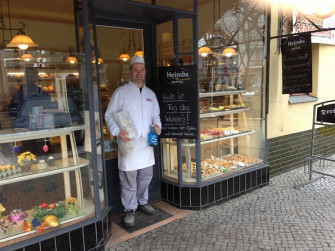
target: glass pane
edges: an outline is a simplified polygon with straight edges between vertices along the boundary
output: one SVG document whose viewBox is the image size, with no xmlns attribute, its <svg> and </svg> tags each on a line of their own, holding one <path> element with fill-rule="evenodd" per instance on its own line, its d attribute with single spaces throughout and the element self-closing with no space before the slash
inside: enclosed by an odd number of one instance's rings
<svg viewBox="0 0 335 251">
<path fill-rule="evenodd" d="M 192 19 L 179 19 L 178 22 L 178 47 L 179 53 L 188 53 L 192 54 L 193 50 L 193 36 Z"/>
<path fill-rule="evenodd" d="M 105 193 L 104 174 L 104 166 L 102 152 L 102 148 L 100 145 L 98 148 L 97 146 L 98 164 L 98 184 L 99 194 L 100 208 L 102 212 L 106 207 Z"/>
<path fill-rule="evenodd" d="M 67 61 L 69 53 L 43 50 L 25 51 L 33 56 L 34 60 L 28 61 L 20 59 L 22 52 L 13 50 L 0 50 L 4 64 L 1 72 L 0 92 L 2 100 L 0 139 L 0 167 L 1 203 L 7 209 L 2 213 L 3 219 L 8 217 L 12 222 L 17 221 L 18 225 L 10 224 L 6 233 L 2 233 L 0 237 L 1 241 L 11 238 L 24 232 L 21 222 L 24 217 L 31 224 L 34 217 L 40 220 L 47 214 L 51 214 L 57 217 L 56 224 L 60 223 L 60 228 L 67 226 L 73 221 L 85 220 L 95 215 L 95 209 L 92 190 L 92 181 L 91 150 L 89 135 L 90 128 L 87 101 L 87 83 L 84 77 L 86 73 L 84 55 L 79 53 L 74 54 L 75 62 Z M 41 233 L 34 231 L 30 231 L 26 238 L 36 237 Z M 37 230 L 36 226 L 31 230 Z"/>
<path fill-rule="evenodd" d="M 97 26 L 97 35 L 99 38 L 98 42 L 99 54 L 98 56 L 102 61 L 98 64 L 100 76 L 100 84 L 102 112 L 103 118 L 104 116 L 111 97 L 116 89 L 120 86 L 129 81 L 129 66 L 130 58 L 134 56 L 137 53 L 145 53 L 143 50 L 143 31 L 138 29 L 130 29 L 114 27 Z M 105 158 L 107 159 L 116 158 L 118 153 L 117 148 L 116 136 L 113 136 L 110 132 L 104 119 L 103 119 L 103 130 L 104 144 Z M 119 58 L 123 54 L 128 54 L 129 58 Z"/>
<path fill-rule="evenodd" d="M 92 60 L 91 59 L 92 65 L 93 87 L 94 107 L 94 118 L 95 124 L 96 142 L 97 144 L 101 142 L 102 132 L 101 133 L 100 115 L 99 96 L 98 83 L 97 72 L 96 55 L 94 50 L 91 50 L 91 54 Z"/>
<path fill-rule="evenodd" d="M 263 111 L 263 92 L 262 85 L 263 81 L 264 49 L 264 32 L 265 20 L 264 9 L 260 9 L 251 3 L 234 1 L 227 5 L 227 1 L 220 1 L 206 7 L 220 7 L 213 10 L 215 22 L 213 27 L 203 30 L 199 33 L 200 37 L 199 43 L 201 47 L 207 46 L 209 50 L 207 54 L 199 55 L 200 124 L 201 156 L 201 168 L 203 180 L 234 173 L 263 163 L 265 158 L 264 140 L 265 136 L 265 123 Z M 199 22 L 207 18 L 204 11 L 199 11 L 200 15 Z"/>
<path fill-rule="evenodd" d="M 93 10 L 92 6 L 89 5 L 88 8 L 88 13 L 89 31 L 90 42 L 90 46 L 95 47 L 96 45 L 95 38 L 94 27 L 93 23 L 94 25 L 93 14 Z"/>
<path fill-rule="evenodd" d="M 178 168 L 177 147 L 177 143 L 175 139 L 169 139 L 161 138 L 160 142 L 161 142 L 162 163 L 163 175 L 164 178 L 171 178 L 174 180 L 178 181 Z"/>
<path fill-rule="evenodd" d="M 170 21 L 165 23 L 156 26 L 157 34 L 157 51 L 158 65 L 161 66 L 171 66 L 173 63 L 174 56 L 173 41 L 173 22 Z"/>
</svg>

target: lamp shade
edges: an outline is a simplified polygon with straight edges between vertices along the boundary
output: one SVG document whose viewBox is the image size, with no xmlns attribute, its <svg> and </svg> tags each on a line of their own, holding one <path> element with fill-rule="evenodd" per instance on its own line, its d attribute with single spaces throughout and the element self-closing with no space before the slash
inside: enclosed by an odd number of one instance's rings
<svg viewBox="0 0 335 251">
<path fill-rule="evenodd" d="M 28 62 L 34 59 L 32 55 L 27 53 L 26 53 L 22 55 L 20 59 L 25 61 Z"/>
<path fill-rule="evenodd" d="M 20 34 L 18 35 L 17 35 L 12 39 L 10 43 L 5 46 L 10 47 L 17 47 L 22 50 L 26 50 L 29 47 L 34 47 L 38 46 L 38 45 L 34 43 L 32 39 L 28 36 L 24 34 Z"/>
<path fill-rule="evenodd" d="M 98 60 L 98 64 L 100 64 L 104 63 L 103 59 L 99 57 Z"/>
<path fill-rule="evenodd" d="M 223 50 L 222 55 L 228 57 L 235 56 L 236 54 L 236 50 L 235 52 L 234 48 L 229 47 L 227 48 L 226 48 Z"/>
<path fill-rule="evenodd" d="M 144 56 L 144 55 L 143 51 L 139 50 L 135 52 L 134 56 Z"/>
<path fill-rule="evenodd" d="M 66 62 L 73 64 L 78 62 L 77 58 L 73 56 L 69 56 L 66 60 Z"/>
<path fill-rule="evenodd" d="M 210 48 L 206 46 L 199 48 L 198 53 L 200 55 L 203 57 L 205 57 L 209 54 L 212 54 L 212 52 Z"/>
<path fill-rule="evenodd" d="M 129 60 L 130 60 L 130 56 L 126 53 L 124 53 L 120 55 L 119 59 L 125 62 Z"/>
</svg>

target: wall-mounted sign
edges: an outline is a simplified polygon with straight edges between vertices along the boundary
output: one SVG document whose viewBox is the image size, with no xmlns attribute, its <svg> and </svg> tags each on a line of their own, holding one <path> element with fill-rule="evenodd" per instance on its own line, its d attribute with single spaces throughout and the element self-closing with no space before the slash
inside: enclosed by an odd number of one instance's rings
<svg viewBox="0 0 335 251">
<path fill-rule="evenodd" d="M 331 104 L 323 106 L 317 108 L 317 119 L 315 119 L 319 122 L 335 123 L 335 104 Z"/>
<path fill-rule="evenodd" d="M 160 104 L 162 127 L 162 132 L 160 137 L 165 138 L 196 139 L 199 131 L 198 126 L 198 91 L 196 77 L 196 73 L 197 67 L 193 65 L 186 66 L 162 67 L 158 68 L 159 87 L 157 95 Z"/>
<path fill-rule="evenodd" d="M 295 36 L 286 38 L 281 40 L 282 62 L 282 93 L 285 94 L 304 93 L 308 93 L 312 92 L 312 62 L 311 39 L 311 34 L 302 34 Z"/>
</svg>

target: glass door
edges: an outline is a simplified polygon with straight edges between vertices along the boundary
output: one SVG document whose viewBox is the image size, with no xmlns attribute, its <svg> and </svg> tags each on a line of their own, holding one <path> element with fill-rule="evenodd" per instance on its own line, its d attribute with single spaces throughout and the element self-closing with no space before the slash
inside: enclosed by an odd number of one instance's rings
<svg viewBox="0 0 335 251">
<path fill-rule="evenodd" d="M 129 81 L 129 66 L 131 57 L 135 55 L 144 55 L 143 43 L 143 29 L 136 29 L 106 26 L 97 26 L 98 45 L 99 51 L 98 59 L 100 79 L 100 95 L 102 107 L 102 115 L 104 116 L 111 97 L 116 89 Z M 116 137 L 110 133 L 104 120 L 103 126 L 104 148 L 106 160 L 117 158 L 118 155 Z"/>
</svg>

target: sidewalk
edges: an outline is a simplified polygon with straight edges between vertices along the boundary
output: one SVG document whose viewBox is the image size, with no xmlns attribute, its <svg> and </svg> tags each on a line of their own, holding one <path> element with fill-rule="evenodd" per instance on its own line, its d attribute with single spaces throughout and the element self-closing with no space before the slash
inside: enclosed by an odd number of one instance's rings
<svg viewBox="0 0 335 251">
<path fill-rule="evenodd" d="M 335 178 L 321 176 L 314 182 L 296 188 L 294 187 L 308 181 L 308 176 L 303 173 L 303 168 L 299 168 L 292 171 L 270 178 L 270 185 L 258 189 L 234 199 L 210 207 L 200 211 L 194 211 L 182 218 L 156 229 L 120 243 L 109 242 L 106 250 L 242 250 L 335 250 Z M 313 173 L 313 179 L 319 176 Z"/>
</svg>

